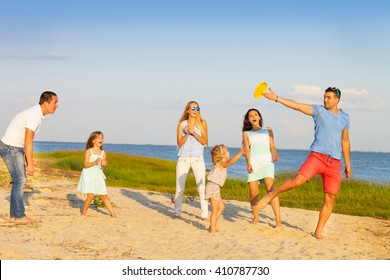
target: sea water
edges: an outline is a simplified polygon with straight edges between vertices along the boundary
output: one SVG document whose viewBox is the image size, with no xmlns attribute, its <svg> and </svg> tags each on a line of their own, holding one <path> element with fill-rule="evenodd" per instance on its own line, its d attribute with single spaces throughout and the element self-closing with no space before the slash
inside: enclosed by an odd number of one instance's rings
<svg viewBox="0 0 390 280">
<path fill-rule="evenodd" d="M 390 153 L 370 152 L 365 152 L 351 151 L 351 164 L 353 172 L 353 178 L 366 180 L 369 181 L 390 183 Z M 111 152 L 136 155 L 165 159 L 175 161 L 177 160 L 177 154 L 178 150 L 176 146 L 150 145 L 118 144 L 104 144 L 104 148 L 108 153 Z M 278 149 L 279 160 L 275 165 L 275 171 L 297 171 L 306 158 L 309 152 L 308 150 L 300 150 Z M 35 152 L 42 152 L 64 150 L 85 150 L 85 143 L 63 142 L 39 142 L 34 142 Z M 245 158 L 243 155 L 235 164 L 229 167 L 229 177 L 233 177 L 246 178 L 247 168 Z M 205 150 L 205 158 L 206 166 L 209 170 L 212 165 L 209 152 L 210 148 Z M 238 152 L 240 148 L 229 148 L 231 157 Z"/>
</svg>

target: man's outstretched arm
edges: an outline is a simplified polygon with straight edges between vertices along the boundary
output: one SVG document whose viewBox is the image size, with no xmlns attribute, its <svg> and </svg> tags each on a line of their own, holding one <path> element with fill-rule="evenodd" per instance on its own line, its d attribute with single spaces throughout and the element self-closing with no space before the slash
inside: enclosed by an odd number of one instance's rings
<svg viewBox="0 0 390 280">
<path fill-rule="evenodd" d="M 301 112 L 307 115 L 312 116 L 312 106 L 308 104 L 300 103 L 297 102 L 291 99 L 287 99 L 280 97 L 270 88 L 269 87 L 270 92 L 264 94 L 264 95 L 267 99 L 272 100 L 281 104 L 287 107 Z"/>
</svg>

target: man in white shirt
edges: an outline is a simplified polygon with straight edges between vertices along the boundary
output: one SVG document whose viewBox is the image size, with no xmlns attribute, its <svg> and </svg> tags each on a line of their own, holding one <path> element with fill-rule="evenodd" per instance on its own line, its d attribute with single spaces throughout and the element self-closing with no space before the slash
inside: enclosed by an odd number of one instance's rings
<svg viewBox="0 0 390 280">
<path fill-rule="evenodd" d="M 11 122 L 1 140 L 0 145 L 0 155 L 3 159 L 7 167 L 12 179 L 12 186 L 10 204 L 10 216 L 15 222 L 24 223 L 28 223 L 33 220 L 26 216 L 23 201 L 23 189 L 27 179 L 26 172 L 26 166 L 28 176 L 34 176 L 33 149 L 33 140 L 35 135 L 38 131 L 45 115 L 54 113 L 58 106 L 58 98 L 55 92 L 46 91 L 41 94 L 39 104 L 32 107 L 17 114 Z"/>
</svg>

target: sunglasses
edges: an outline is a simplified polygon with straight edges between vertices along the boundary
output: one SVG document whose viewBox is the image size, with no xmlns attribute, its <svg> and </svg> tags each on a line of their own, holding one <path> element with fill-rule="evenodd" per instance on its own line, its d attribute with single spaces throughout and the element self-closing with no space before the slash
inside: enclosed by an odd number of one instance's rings
<svg viewBox="0 0 390 280">
<path fill-rule="evenodd" d="M 339 89 L 335 87 L 330 87 L 329 89 L 333 91 L 335 91 L 335 92 L 337 95 L 340 100 L 340 96 L 341 94 Z"/>
<path fill-rule="evenodd" d="M 196 107 L 192 106 L 191 105 L 190 110 L 194 111 L 195 110 L 200 111 L 200 107 Z"/>
</svg>

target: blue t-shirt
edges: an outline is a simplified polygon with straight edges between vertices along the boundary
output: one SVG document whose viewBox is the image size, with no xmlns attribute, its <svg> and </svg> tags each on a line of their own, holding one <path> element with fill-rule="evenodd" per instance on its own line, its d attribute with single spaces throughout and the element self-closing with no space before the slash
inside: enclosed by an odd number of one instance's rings
<svg viewBox="0 0 390 280">
<path fill-rule="evenodd" d="M 334 114 L 320 105 L 312 105 L 313 114 L 312 116 L 314 120 L 315 124 L 314 128 L 315 132 L 314 136 L 314 140 L 310 147 L 310 150 L 324 154 L 336 159 L 341 159 L 341 149 L 342 131 L 349 129 L 350 124 L 349 119 L 349 115 L 342 111 L 338 114 Z"/>
</svg>

